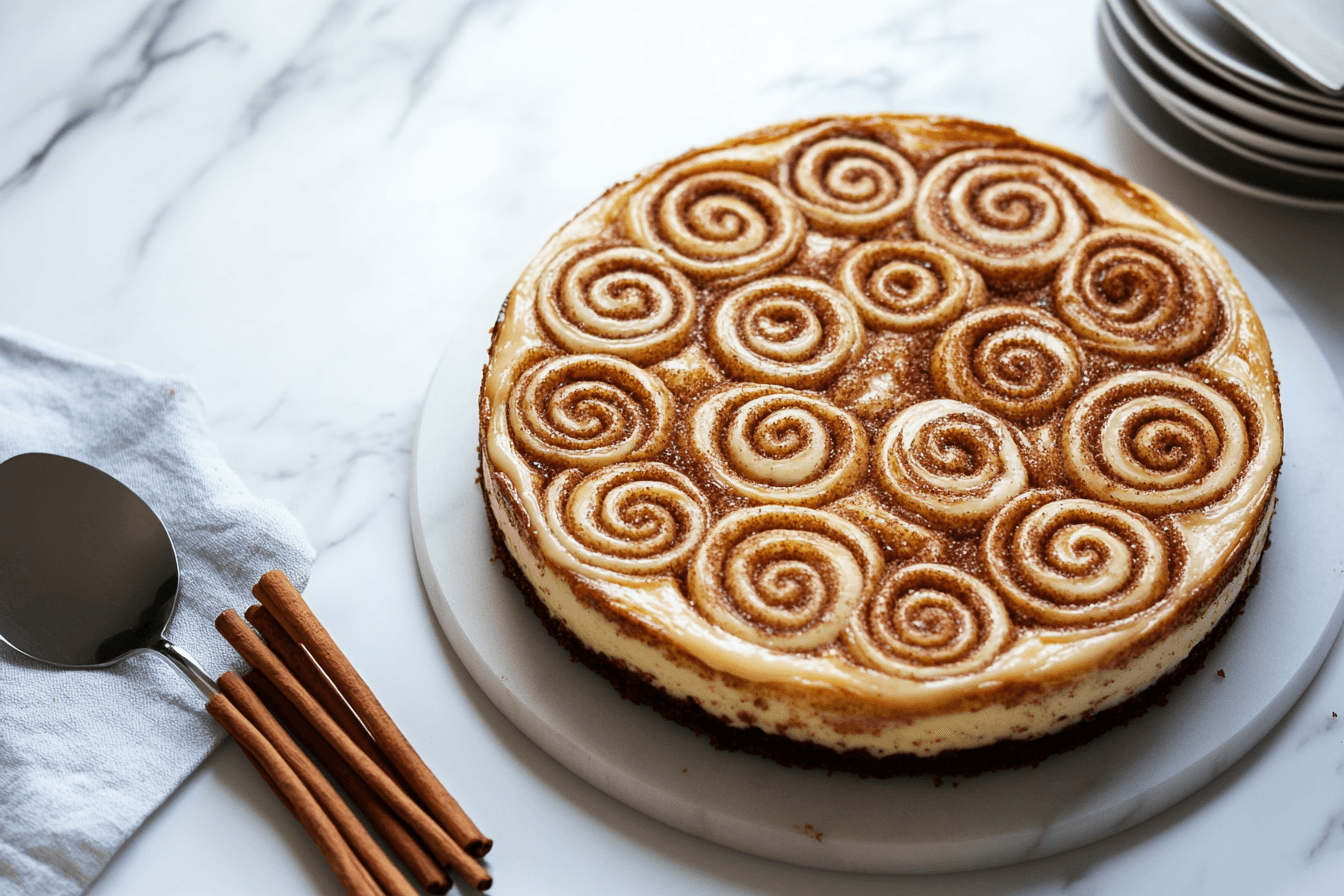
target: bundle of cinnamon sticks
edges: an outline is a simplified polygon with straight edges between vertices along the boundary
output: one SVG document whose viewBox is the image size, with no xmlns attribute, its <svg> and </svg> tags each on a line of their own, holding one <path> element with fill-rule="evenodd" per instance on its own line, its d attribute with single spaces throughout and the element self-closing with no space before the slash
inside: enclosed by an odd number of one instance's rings
<svg viewBox="0 0 1344 896">
<path fill-rule="evenodd" d="M 492 845 L 426 766 L 283 572 L 266 572 L 252 592 L 261 603 L 246 610 L 246 621 L 231 609 L 218 616 L 216 628 L 254 669 L 242 677 L 228 671 L 217 680 L 221 691 L 207 706 L 211 713 L 239 743 L 253 765 L 309 833 L 350 896 L 414 896 L 416 889 L 369 833 L 309 756 L 295 742 L 296 738 L 325 767 L 426 892 L 442 895 L 452 886 L 446 870 L 455 871 L 468 886 L 484 891 L 493 880 L 479 861 Z"/>
</svg>

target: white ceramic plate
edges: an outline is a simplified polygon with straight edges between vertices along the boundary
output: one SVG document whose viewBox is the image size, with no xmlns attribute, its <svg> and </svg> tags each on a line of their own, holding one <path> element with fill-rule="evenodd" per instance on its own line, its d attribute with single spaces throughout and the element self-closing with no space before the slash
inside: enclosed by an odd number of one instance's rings
<svg viewBox="0 0 1344 896">
<path fill-rule="evenodd" d="M 1344 104 L 1329 104 L 1298 98 L 1272 90 L 1229 71 L 1210 66 L 1204 59 L 1190 53 L 1186 47 L 1171 40 L 1168 36 L 1143 9 L 1140 0 L 1120 0 L 1120 4 L 1132 13 L 1147 39 L 1155 47 L 1154 59 L 1159 55 L 1179 63 L 1191 73 L 1189 78 L 1224 84 L 1231 90 L 1241 90 L 1249 97 L 1271 108 L 1277 108 L 1289 113 L 1327 121 L 1344 122 Z M 1173 75 L 1174 79 L 1185 83 L 1180 76 Z"/>
<path fill-rule="evenodd" d="M 1220 185 L 1263 200 L 1295 207 L 1324 211 L 1344 212 L 1344 183 L 1305 176 L 1252 160 L 1196 133 L 1158 104 L 1128 72 L 1103 38 L 1099 50 L 1108 76 L 1111 99 L 1128 124 L 1157 149 L 1179 164 Z"/>
<path fill-rule="evenodd" d="M 1198 672 L 1173 691 L 1168 704 L 1075 750 L 1030 767 L 936 785 L 928 778 L 876 780 L 785 768 L 757 757 L 716 751 L 687 730 L 620 698 L 607 682 L 573 661 L 553 642 L 495 562 L 477 476 L 477 394 L 486 334 L 460 334 L 448 347 L 426 395 L 412 456 L 411 521 L 420 570 L 438 619 L 458 655 L 485 694 L 530 739 L 593 787 L 663 822 L 708 840 L 780 861 L 830 869 L 875 872 L 936 872 L 990 867 L 1049 855 L 1117 833 L 1160 812 L 1205 784 L 1239 759 L 1274 726 L 1304 690 L 1323 661 L 1341 624 L 1344 565 L 1338 562 L 1344 502 L 1319 500 L 1320 495 L 1344 495 L 1344 404 L 1329 366 L 1285 301 L 1243 257 L 1220 243 L 1259 311 L 1271 341 L 1282 382 L 1287 448 L 1270 548 L 1246 609 Z M 493 308 L 508 290 L 504 285 L 487 299 Z"/>
<path fill-rule="evenodd" d="M 1319 166 L 1280 158 L 1241 144 L 1191 118 L 1176 116 L 1180 123 L 1202 137 L 1229 151 L 1267 167 L 1304 177 L 1344 183 L 1344 167 Z M 1110 50 L 1131 75 L 1135 74 L 1135 65 L 1125 65 L 1125 47 L 1114 35 L 1114 26 L 1121 28 L 1126 36 L 1132 37 L 1124 17 L 1113 8 L 1122 4 L 1127 0 L 1110 0 L 1111 14 L 1103 13 L 1100 19 L 1104 38 Z M 1154 62 L 1159 61 L 1149 54 L 1148 58 Z M 1140 81 L 1140 87 L 1144 86 L 1146 82 Z"/>
<path fill-rule="evenodd" d="M 1240 83 L 1256 85 L 1260 89 L 1310 103 L 1344 109 L 1344 98 L 1315 90 L 1300 80 L 1229 21 L 1206 0 L 1137 0 L 1151 20 L 1174 42 L 1203 64 Z"/>
<path fill-rule="evenodd" d="M 1244 123 L 1222 110 L 1191 96 L 1159 71 L 1121 30 L 1109 9 L 1103 6 L 1100 15 L 1104 36 L 1119 60 L 1148 93 L 1173 115 L 1202 133 L 1216 133 L 1237 144 L 1284 159 L 1322 166 L 1344 166 L 1344 150 L 1282 137 L 1250 123 Z"/>
<path fill-rule="evenodd" d="M 1107 0 L 1107 5 L 1126 35 L 1146 58 L 1158 67 L 1166 77 L 1210 104 L 1266 128 L 1291 137 L 1333 146 L 1344 146 L 1344 110 L 1316 112 L 1313 118 L 1280 110 L 1231 86 L 1205 69 L 1197 66 L 1172 45 L 1138 8 L 1136 0 Z"/>
</svg>

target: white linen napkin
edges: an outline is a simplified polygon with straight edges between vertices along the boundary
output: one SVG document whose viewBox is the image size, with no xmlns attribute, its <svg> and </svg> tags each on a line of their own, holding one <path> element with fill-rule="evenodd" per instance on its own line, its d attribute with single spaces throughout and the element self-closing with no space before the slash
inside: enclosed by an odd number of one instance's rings
<svg viewBox="0 0 1344 896">
<path fill-rule="evenodd" d="M 277 502 L 256 498 L 224 461 L 208 436 L 202 403 L 190 384 L 94 357 L 0 326 L 0 460 L 34 451 L 70 456 L 106 471 L 136 491 L 161 517 L 177 548 L 181 588 L 178 606 L 166 637 L 189 652 L 214 676 L 246 667 L 213 627 L 213 619 L 228 606 L 240 610 L 252 602 L 250 589 L 264 571 L 282 568 L 302 589 L 315 554 L 296 520 Z M 106 669 L 64 670 L 34 662 L 0 642 L 0 894 L 77 894 L 87 887 L 128 837 L 223 738 L 223 732 L 205 711 L 202 695 L 162 658 L 142 653 Z"/>
</svg>

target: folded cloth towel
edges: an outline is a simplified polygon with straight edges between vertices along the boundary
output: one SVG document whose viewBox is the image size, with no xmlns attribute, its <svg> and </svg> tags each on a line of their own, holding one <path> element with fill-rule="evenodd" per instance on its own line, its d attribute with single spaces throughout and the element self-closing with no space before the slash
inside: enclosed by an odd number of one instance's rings
<svg viewBox="0 0 1344 896">
<path fill-rule="evenodd" d="M 213 619 L 228 606 L 240 610 L 251 602 L 250 589 L 264 571 L 282 568 L 302 589 L 315 554 L 296 520 L 278 503 L 255 497 L 227 465 L 208 435 L 202 403 L 190 384 L 94 357 L 0 326 L 0 460 L 33 451 L 70 456 L 106 471 L 136 491 L 160 516 L 176 544 L 182 591 L 167 637 L 195 656 L 212 676 L 245 666 L 213 628 Z M 34 662 L 0 642 L 0 894 L 76 894 L 88 887 L 123 842 L 224 737 L 205 709 L 201 694 L 160 657 L 139 654 L 103 670 L 66 670 Z"/>
</svg>

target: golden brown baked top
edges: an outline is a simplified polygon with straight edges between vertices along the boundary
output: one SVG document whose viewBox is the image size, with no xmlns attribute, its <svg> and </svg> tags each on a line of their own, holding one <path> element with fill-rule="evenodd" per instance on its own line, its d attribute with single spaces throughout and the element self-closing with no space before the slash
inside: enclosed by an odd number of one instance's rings
<svg viewBox="0 0 1344 896">
<path fill-rule="evenodd" d="M 497 331 L 482 394 L 483 455 L 539 553 L 649 637 L 669 639 L 709 666 L 754 680 L 808 679 L 899 703 L 928 703 L 911 685 L 944 682 L 941 700 L 1005 682 L 1062 681 L 1077 667 L 1118 662 L 1192 616 L 1222 585 L 1270 506 L 1282 439 L 1276 383 L 1261 325 L 1225 261 L 1179 212 L 1131 182 L 1008 130 L 961 120 L 890 115 L 803 122 L 769 129 L 661 164 L 608 192 L 549 241 L 515 286 Z"/>
</svg>

